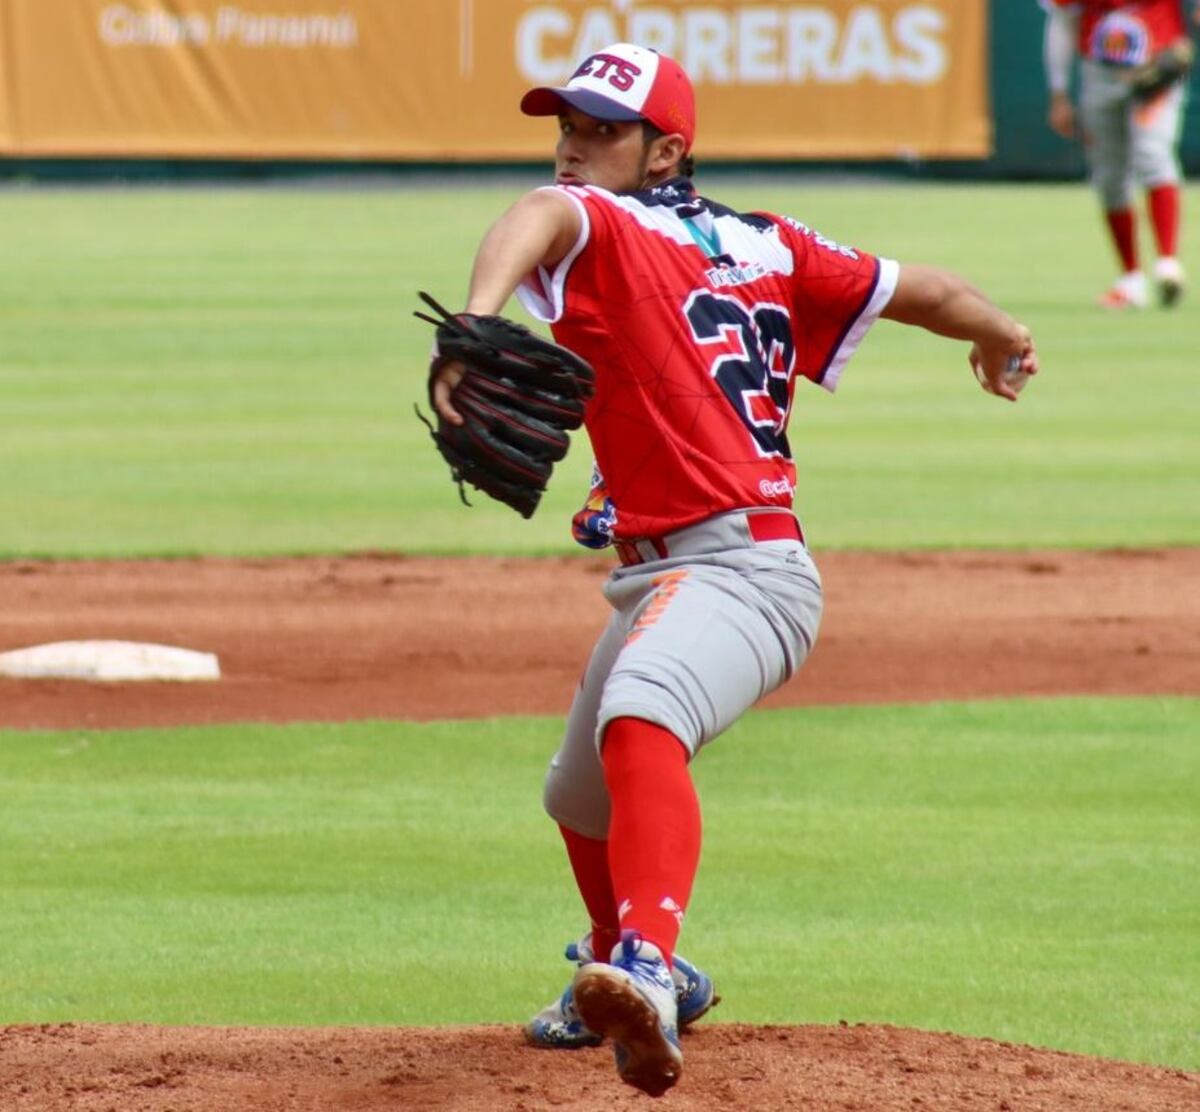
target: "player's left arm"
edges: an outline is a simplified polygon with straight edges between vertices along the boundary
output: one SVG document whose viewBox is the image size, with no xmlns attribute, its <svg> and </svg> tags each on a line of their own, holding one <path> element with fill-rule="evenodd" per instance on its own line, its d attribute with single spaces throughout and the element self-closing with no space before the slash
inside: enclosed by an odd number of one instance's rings
<svg viewBox="0 0 1200 1112">
<path fill-rule="evenodd" d="M 1017 359 L 1021 371 L 1028 375 L 1038 374 L 1039 363 L 1031 332 L 994 304 L 980 291 L 964 279 L 951 272 L 927 266 L 903 265 L 900 269 L 895 292 L 880 316 L 905 324 L 918 326 L 940 335 L 973 343 L 969 358 L 972 367 L 987 380 L 985 388 L 1011 401 L 1016 401 L 1018 394 L 1008 380 L 1013 360 Z"/>
</svg>

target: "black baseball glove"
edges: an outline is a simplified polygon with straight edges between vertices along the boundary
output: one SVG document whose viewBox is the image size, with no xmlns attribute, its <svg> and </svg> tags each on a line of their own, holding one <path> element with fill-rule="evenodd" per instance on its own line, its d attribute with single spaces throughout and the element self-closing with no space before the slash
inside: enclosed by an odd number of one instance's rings
<svg viewBox="0 0 1200 1112">
<path fill-rule="evenodd" d="M 1129 76 L 1131 90 L 1135 100 L 1141 102 L 1150 101 L 1177 82 L 1187 78 L 1194 60 L 1194 46 L 1190 39 L 1184 38 L 1163 49 L 1148 62 L 1132 71 Z"/>
<path fill-rule="evenodd" d="M 465 420 L 459 427 L 436 415 L 436 427 L 422 416 L 465 501 L 464 482 L 515 509 L 525 518 L 533 516 L 556 462 L 564 457 L 570 444 L 567 432 L 581 426 L 586 403 L 595 390 L 592 366 L 567 349 L 535 334 L 521 324 L 496 315 L 451 314 L 424 291 L 421 299 L 440 316 L 440 320 L 418 311 L 413 314 L 438 328 L 430 372 L 430 405 L 434 376 L 449 362 L 461 363 L 466 371 L 451 393 L 451 404 Z"/>
</svg>

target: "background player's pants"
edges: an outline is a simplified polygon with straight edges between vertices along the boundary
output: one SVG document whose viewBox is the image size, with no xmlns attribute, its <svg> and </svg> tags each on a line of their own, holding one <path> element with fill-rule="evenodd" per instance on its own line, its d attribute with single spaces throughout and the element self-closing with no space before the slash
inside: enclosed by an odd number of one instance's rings
<svg viewBox="0 0 1200 1112">
<path fill-rule="evenodd" d="M 1180 82 L 1149 104 L 1139 106 L 1134 103 L 1120 69 L 1085 60 L 1082 71 L 1081 114 L 1086 137 L 1085 146 L 1092 182 L 1106 211 L 1125 209 L 1132 205 L 1136 185 L 1148 188 L 1178 183 L 1181 178 L 1177 152 L 1186 100 L 1187 83 Z"/>
<path fill-rule="evenodd" d="M 594 649 L 568 717 L 564 738 L 547 774 L 544 797 L 547 812 L 562 825 L 593 839 L 606 839 L 611 809 L 597 746 L 609 721 L 624 716 L 659 724 L 680 739 L 691 755 L 729 726 L 754 703 L 794 675 L 816 640 L 822 609 L 820 576 L 805 546 L 796 539 L 753 543 L 741 513 L 724 515 L 682 532 L 690 554 L 617 569 L 603 589 L 615 612 Z"/>
</svg>

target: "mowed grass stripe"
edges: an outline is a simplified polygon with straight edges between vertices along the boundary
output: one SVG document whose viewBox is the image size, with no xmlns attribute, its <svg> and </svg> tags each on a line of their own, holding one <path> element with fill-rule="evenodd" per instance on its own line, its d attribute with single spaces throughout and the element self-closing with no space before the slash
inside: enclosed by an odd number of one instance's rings
<svg viewBox="0 0 1200 1112">
<path fill-rule="evenodd" d="M 0 1022 L 109 1021 L 239 1024 L 395 1024 L 520 1022 L 561 988 L 570 967 L 558 955 L 584 925 L 554 826 L 540 811 L 540 782 L 561 723 L 543 718 L 426 724 L 369 723 L 100 732 L 0 732 L 0 933 Z M 723 1021 L 786 1022 L 882 1021 L 1020 1041 L 1127 1059 L 1199 1068 L 1196 999 L 1200 999 L 1197 782 L 1200 699 L 1067 700 L 753 712 L 695 764 L 708 829 L 703 863 L 681 948 L 719 978 Z"/>
<path fill-rule="evenodd" d="M 420 552 L 544 553 L 571 550 L 568 519 L 585 493 L 591 453 L 580 435 L 531 523 L 480 496 L 465 511 L 412 406 L 422 403 L 430 329 L 410 315 L 421 287 L 453 305 L 462 299 L 478 236 L 521 190 L 513 185 L 421 190 L 152 189 L 0 191 L 0 251 L 21 263 L 0 274 L 0 557 L 298 553 L 380 548 Z M 1200 543 L 1194 477 L 1200 467 L 1191 354 L 1200 348 L 1200 315 L 1190 310 L 1106 316 L 1091 304 L 1112 268 L 1086 186 L 866 185 L 816 179 L 801 185 L 713 178 L 709 191 L 738 207 L 768 207 L 797 216 L 839 240 L 907 261 L 949 265 L 987 290 L 1035 329 L 1046 370 L 1017 407 L 984 397 L 967 369 L 965 346 L 885 322 L 872 331 L 834 399 L 803 385 L 798 392 L 791 437 L 800 472 L 799 508 L 816 547 L 1108 546 Z"/>
</svg>

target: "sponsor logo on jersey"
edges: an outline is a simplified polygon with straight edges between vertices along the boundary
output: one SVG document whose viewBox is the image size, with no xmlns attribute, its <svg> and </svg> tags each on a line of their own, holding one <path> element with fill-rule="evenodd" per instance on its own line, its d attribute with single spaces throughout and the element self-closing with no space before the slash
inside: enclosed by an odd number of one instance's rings
<svg viewBox="0 0 1200 1112">
<path fill-rule="evenodd" d="M 763 264 L 756 261 L 750 261 L 710 268 L 705 272 L 708 282 L 715 288 L 726 288 L 750 283 L 766 275 L 769 269 Z"/>
<path fill-rule="evenodd" d="M 1092 58 L 1107 65 L 1125 67 L 1143 65 L 1150 57 L 1150 37 L 1147 27 L 1139 18 L 1124 12 L 1115 12 L 1106 16 L 1097 23 L 1092 34 L 1089 53 Z"/>
<path fill-rule="evenodd" d="M 765 498 L 780 497 L 790 497 L 793 493 L 793 486 L 787 478 L 782 478 L 774 481 L 766 479 L 762 479 L 759 484 L 759 491 Z"/>
<path fill-rule="evenodd" d="M 687 182 L 673 179 L 648 191 L 653 202 L 665 205 L 672 206 L 694 202 L 695 198 L 694 188 Z"/>
</svg>

